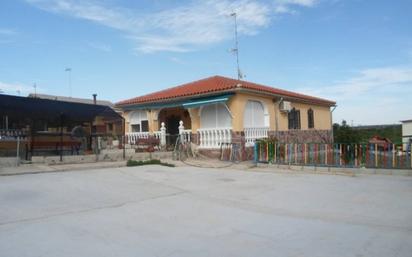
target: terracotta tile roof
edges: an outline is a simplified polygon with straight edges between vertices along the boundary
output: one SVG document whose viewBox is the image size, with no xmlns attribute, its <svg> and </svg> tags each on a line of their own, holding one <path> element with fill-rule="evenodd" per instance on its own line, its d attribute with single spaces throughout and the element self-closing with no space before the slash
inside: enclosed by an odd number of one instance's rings
<svg viewBox="0 0 412 257">
<path fill-rule="evenodd" d="M 241 80 L 241 81 L 220 76 L 214 76 L 167 89 L 122 101 L 115 104 L 118 106 L 122 106 L 138 104 L 160 102 L 174 99 L 175 98 L 181 98 L 193 96 L 200 96 L 204 94 L 211 94 L 221 92 L 228 92 L 241 89 L 256 91 L 254 92 L 265 94 L 272 94 L 287 98 L 292 98 L 319 104 L 328 105 L 334 105 L 336 102 L 324 99 L 275 88 L 254 83 Z"/>
</svg>

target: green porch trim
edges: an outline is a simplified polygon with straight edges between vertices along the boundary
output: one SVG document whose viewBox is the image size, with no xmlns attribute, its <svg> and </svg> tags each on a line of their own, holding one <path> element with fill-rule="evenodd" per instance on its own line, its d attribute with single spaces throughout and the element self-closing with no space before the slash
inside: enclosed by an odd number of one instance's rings
<svg viewBox="0 0 412 257">
<path fill-rule="evenodd" d="M 230 94 L 225 93 L 227 94 L 216 95 L 208 97 L 204 97 L 188 99 L 187 100 L 172 102 L 174 101 L 163 103 L 152 103 L 125 107 L 124 110 L 128 111 L 137 110 L 159 109 L 168 108 L 178 107 L 182 107 L 186 109 L 190 108 L 194 108 L 210 104 L 226 102 L 228 101 L 230 97 L 234 95 L 234 93 L 228 93 Z"/>
</svg>

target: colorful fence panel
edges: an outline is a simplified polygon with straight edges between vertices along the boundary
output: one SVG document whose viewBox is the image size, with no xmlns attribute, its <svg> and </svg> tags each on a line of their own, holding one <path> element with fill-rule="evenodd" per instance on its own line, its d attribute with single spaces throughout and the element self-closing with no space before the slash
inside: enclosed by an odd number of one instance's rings
<svg viewBox="0 0 412 257">
<path fill-rule="evenodd" d="M 406 149 L 402 149 L 402 144 L 327 144 L 309 143 L 305 144 L 289 143 L 275 143 L 262 140 L 255 143 L 254 148 L 254 158 L 255 162 L 295 165 L 322 166 L 345 167 L 387 168 L 390 169 L 412 169 L 412 145 L 408 145 Z"/>
</svg>

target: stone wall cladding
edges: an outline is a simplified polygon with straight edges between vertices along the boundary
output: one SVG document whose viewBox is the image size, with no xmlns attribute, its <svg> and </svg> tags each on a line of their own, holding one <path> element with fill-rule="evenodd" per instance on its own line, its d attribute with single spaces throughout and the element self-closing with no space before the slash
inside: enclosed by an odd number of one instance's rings
<svg viewBox="0 0 412 257">
<path fill-rule="evenodd" d="M 269 136 L 273 136 L 277 138 L 279 142 L 284 143 L 332 143 L 333 141 L 332 131 L 330 130 L 290 130 L 286 131 L 271 131 L 269 132 Z"/>
<path fill-rule="evenodd" d="M 220 159 L 220 149 L 199 149 L 199 153 L 204 156 L 215 159 Z"/>
<path fill-rule="evenodd" d="M 269 131 L 269 137 L 276 137 L 280 143 L 333 143 L 332 130 L 290 130 L 288 131 Z M 245 147 L 245 137 L 244 132 L 238 132 L 232 131 L 232 143 L 240 145 L 241 147 L 242 161 L 253 160 L 254 154 L 254 147 Z M 220 149 L 198 149 L 201 154 L 211 158 L 220 158 Z M 192 142 L 199 145 L 197 134 L 192 134 Z"/>
</svg>

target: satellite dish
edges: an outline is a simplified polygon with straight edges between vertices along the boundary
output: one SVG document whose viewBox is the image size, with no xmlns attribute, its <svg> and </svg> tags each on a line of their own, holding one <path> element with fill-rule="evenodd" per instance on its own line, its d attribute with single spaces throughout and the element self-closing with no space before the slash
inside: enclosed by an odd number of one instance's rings
<svg viewBox="0 0 412 257">
<path fill-rule="evenodd" d="M 77 126 L 73 128 L 71 132 L 72 137 L 86 137 L 87 135 L 87 133 L 85 129 L 81 126 Z"/>
</svg>

